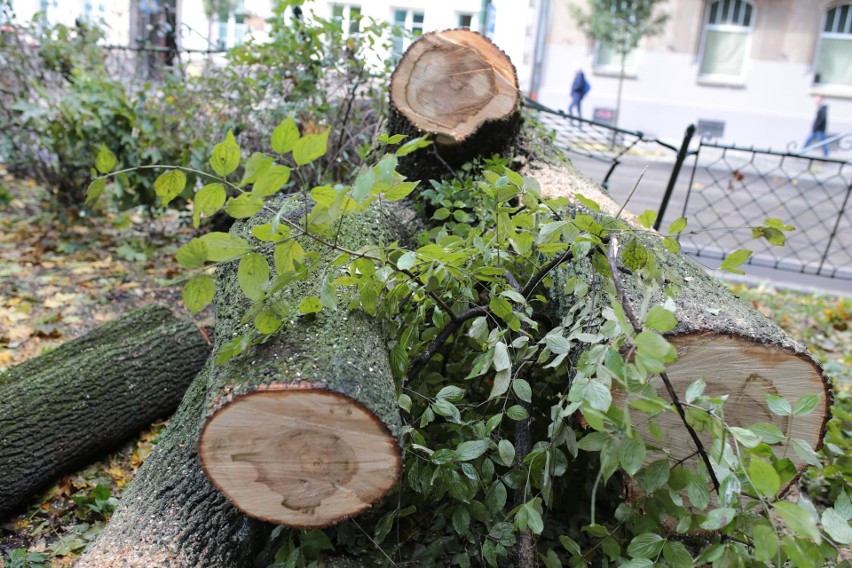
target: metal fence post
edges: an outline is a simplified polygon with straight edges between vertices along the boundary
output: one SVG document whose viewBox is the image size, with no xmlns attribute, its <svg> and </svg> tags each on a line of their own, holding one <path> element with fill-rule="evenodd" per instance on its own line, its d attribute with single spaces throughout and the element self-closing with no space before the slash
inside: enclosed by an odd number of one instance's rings
<svg viewBox="0 0 852 568">
<path fill-rule="evenodd" d="M 695 131 L 695 125 L 691 124 L 686 129 L 682 144 L 678 151 L 675 163 L 664 195 L 657 214 L 656 220 L 653 227 L 655 230 L 659 230 L 671 196 L 682 166 L 688 153 L 688 148 Z"/>
</svg>

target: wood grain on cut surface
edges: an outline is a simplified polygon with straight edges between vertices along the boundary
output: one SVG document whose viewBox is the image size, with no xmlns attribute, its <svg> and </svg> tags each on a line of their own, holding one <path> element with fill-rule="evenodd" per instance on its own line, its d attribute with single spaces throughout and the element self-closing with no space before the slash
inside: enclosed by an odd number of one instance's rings
<svg viewBox="0 0 852 568">
<path fill-rule="evenodd" d="M 678 350 L 678 360 L 667 366 L 667 373 L 676 391 L 683 401 L 688 386 L 701 377 L 706 381 L 705 394 L 709 396 L 729 395 L 724 407 L 724 418 L 727 425 L 746 428 L 758 423 L 772 423 L 787 437 L 786 441 L 772 447 L 778 457 L 789 457 L 800 470 L 805 464 L 788 446 L 795 439 L 803 439 L 812 447 L 819 449 L 825 423 L 829 417 L 825 398 L 821 400 L 815 411 L 806 416 L 789 418 L 770 413 L 766 399 L 767 394 L 784 396 L 793 406 L 802 395 L 822 393 L 824 389 L 821 373 L 814 363 L 806 357 L 776 346 L 756 343 L 745 338 L 704 333 L 669 338 Z M 665 412 L 652 419 L 664 433 L 663 441 L 656 440 L 649 432 L 649 417 L 641 413 L 633 413 L 634 424 L 650 447 L 665 448 L 673 462 L 685 461 L 692 463 L 697 459 L 695 446 L 676 412 Z M 651 382 L 661 397 L 669 399 L 660 378 L 656 377 Z M 649 463 L 664 456 L 658 451 L 650 451 L 647 459 Z M 699 436 L 707 449 L 711 447 L 709 435 L 699 432 Z M 617 405 L 623 405 L 623 392 L 615 391 L 615 400 Z"/>
<path fill-rule="evenodd" d="M 456 143 L 465 139 L 487 121 L 504 119 L 516 111 L 519 103 L 519 92 L 514 68 L 506 55 L 483 36 L 468 30 L 449 30 L 425 35 L 411 46 L 398 65 L 391 82 L 391 99 L 396 109 L 419 129 L 437 134 L 439 142 Z"/>
<path fill-rule="evenodd" d="M 397 444 L 382 423 L 360 404 L 347 397 L 320 389 L 294 389 L 259 391 L 238 398 L 215 413 L 205 426 L 199 446 L 199 455 L 204 469 L 213 483 L 239 508 L 258 518 L 297 527 L 322 527 L 360 513 L 388 491 L 396 482 L 400 468 Z"/>
</svg>

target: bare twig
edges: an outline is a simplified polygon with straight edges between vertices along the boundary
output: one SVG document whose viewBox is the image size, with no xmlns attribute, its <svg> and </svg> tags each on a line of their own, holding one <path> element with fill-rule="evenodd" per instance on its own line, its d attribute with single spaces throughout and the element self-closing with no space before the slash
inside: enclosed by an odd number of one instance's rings
<svg viewBox="0 0 852 568">
<path fill-rule="evenodd" d="M 616 221 L 617 220 L 626 207 L 629 202 L 637 189 L 647 169 L 647 166 L 645 166 L 639 175 L 630 193 L 615 216 Z"/>
</svg>

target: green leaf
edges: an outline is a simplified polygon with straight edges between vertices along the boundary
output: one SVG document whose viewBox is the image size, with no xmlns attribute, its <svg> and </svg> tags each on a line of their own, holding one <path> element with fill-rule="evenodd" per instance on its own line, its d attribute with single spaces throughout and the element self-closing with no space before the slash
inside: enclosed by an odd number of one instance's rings
<svg viewBox="0 0 852 568">
<path fill-rule="evenodd" d="M 98 177 L 93 180 L 89 185 L 86 192 L 85 204 L 90 205 L 95 202 L 106 188 L 106 178 Z"/>
<path fill-rule="evenodd" d="M 638 270 L 643 268 L 647 265 L 649 258 L 649 252 L 640 244 L 638 240 L 634 238 L 628 242 L 622 250 L 621 255 L 624 265 L 631 270 Z"/>
<path fill-rule="evenodd" d="M 252 188 L 252 193 L 263 198 L 272 195 L 280 190 L 289 181 L 291 172 L 289 167 L 281 165 L 272 165 L 263 171 L 258 177 Z"/>
<path fill-rule="evenodd" d="M 298 309 L 301 314 L 308 314 L 319 313 L 322 309 L 322 305 L 320 299 L 314 296 L 310 296 L 303 299 L 299 305 Z"/>
<path fill-rule="evenodd" d="M 239 165 L 241 157 L 240 149 L 236 142 L 232 131 L 229 130 L 224 141 L 214 146 L 210 162 L 211 167 L 219 176 L 224 177 L 235 171 Z"/>
<path fill-rule="evenodd" d="M 309 134 L 297 140 L 293 148 L 293 159 L 298 166 L 303 166 L 325 155 L 327 151 L 327 144 L 330 130 L 326 129 L 325 131 L 319 134 Z"/>
<path fill-rule="evenodd" d="M 730 426 L 729 431 L 738 442 L 747 448 L 753 448 L 761 443 L 761 438 L 753 432 L 745 428 Z"/>
<path fill-rule="evenodd" d="M 279 275 L 296 269 L 297 264 L 303 264 L 305 257 L 305 252 L 302 246 L 296 240 L 289 240 L 276 245 L 274 253 L 274 259 L 276 270 Z"/>
<path fill-rule="evenodd" d="M 183 299 L 185 304 L 193 315 L 197 314 L 213 301 L 215 290 L 215 284 L 212 278 L 205 274 L 200 274 L 188 281 L 183 288 Z"/>
<path fill-rule="evenodd" d="M 407 142 L 395 151 L 395 155 L 400 157 L 405 156 L 419 149 L 432 145 L 432 141 L 428 140 L 424 137 L 415 138 Z"/>
<path fill-rule="evenodd" d="M 196 228 L 200 225 L 200 217 L 203 215 L 208 218 L 218 212 L 224 204 L 226 199 L 226 192 L 224 186 L 220 183 L 212 183 L 202 187 L 195 195 L 193 201 L 193 223 Z"/>
<path fill-rule="evenodd" d="M 259 332 L 265 335 L 270 335 L 279 329 L 281 321 L 275 312 L 270 309 L 264 309 L 257 314 L 254 319 L 254 325 Z"/>
<path fill-rule="evenodd" d="M 771 244 L 775 246 L 784 246 L 786 239 L 785 235 L 778 229 L 771 227 L 752 227 L 752 238 L 757 239 L 764 238 Z"/>
<path fill-rule="evenodd" d="M 823 513 L 821 519 L 822 525 L 829 537 L 837 543 L 843 545 L 852 545 L 852 528 L 847 520 L 837 513 L 834 508 L 827 508 Z"/>
<path fill-rule="evenodd" d="M 464 390 L 454 385 L 449 385 L 443 388 L 436 394 L 436 399 L 442 399 L 446 400 L 450 402 L 458 402 L 462 400 L 464 396 Z"/>
<path fill-rule="evenodd" d="M 165 172 L 159 176 L 154 183 L 154 191 L 160 197 L 163 206 L 167 206 L 171 201 L 182 193 L 186 185 L 186 178 L 183 172 L 177 169 L 173 169 Z"/>
<path fill-rule="evenodd" d="M 818 545 L 821 541 L 819 530 L 812 516 L 804 509 L 792 503 L 784 501 L 780 501 L 773 504 L 774 510 L 779 516 L 795 534 L 809 539 Z"/>
<path fill-rule="evenodd" d="M 101 145 L 95 160 L 95 166 L 98 172 L 102 174 L 106 174 L 112 171 L 117 164 L 117 160 L 115 156 L 105 145 Z"/>
<path fill-rule="evenodd" d="M 665 237 L 662 242 L 663 246 L 670 252 L 674 254 L 680 251 L 681 247 L 679 242 L 676 238 L 672 237 Z"/>
<path fill-rule="evenodd" d="M 677 320 L 672 312 L 660 306 L 653 306 L 649 311 L 646 320 L 647 327 L 662 332 L 671 331 L 677 324 Z"/>
<path fill-rule="evenodd" d="M 691 567 L 693 564 L 693 558 L 684 544 L 675 540 L 668 540 L 663 547 L 663 556 L 670 566 L 675 567 Z"/>
<path fill-rule="evenodd" d="M 815 394 L 808 394 L 800 397 L 796 402 L 793 408 L 793 416 L 805 416 L 813 412 L 817 405 L 820 397 Z"/>
<path fill-rule="evenodd" d="M 405 394 L 401 394 L 398 399 L 398 403 L 400 407 L 404 410 L 410 414 L 412 406 L 412 401 L 410 397 Z"/>
<path fill-rule="evenodd" d="M 705 520 L 701 523 L 701 527 L 707 530 L 718 530 L 726 526 L 732 522 L 736 514 L 736 510 L 732 508 L 718 508 L 709 512 Z"/>
<path fill-rule="evenodd" d="M 490 443 L 488 440 L 476 440 L 463 442 L 457 446 L 456 450 L 457 460 L 462 462 L 476 459 L 483 455 L 488 450 Z"/>
<path fill-rule="evenodd" d="M 627 551 L 631 558 L 654 559 L 659 555 L 662 550 L 665 540 L 662 536 L 652 533 L 643 533 L 633 538 L 628 546 Z"/>
<path fill-rule="evenodd" d="M 685 393 L 685 398 L 687 403 L 691 404 L 698 398 L 703 395 L 706 385 L 704 378 L 700 378 L 690 384 Z"/>
<path fill-rule="evenodd" d="M 545 345 L 553 354 L 558 355 L 567 354 L 571 348 L 571 344 L 569 340 L 563 336 L 552 333 L 545 336 Z"/>
<path fill-rule="evenodd" d="M 255 183 L 259 175 L 274 164 L 274 158 L 263 153 L 259 152 L 254 152 L 245 163 L 243 176 L 238 185 L 240 188 L 250 183 Z"/>
<path fill-rule="evenodd" d="M 529 403 L 532 401 L 532 392 L 531 388 L 529 384 L 526 380 L 522 379 L 514 379 L 512 382 L 512 388 L 514 392 L 518 397 L 522 401 Z"/>
<path fill-rule="evenodd" d="M 250 249 L 248 242 L 243 238 L 222 232 L 212 232 L 199 237 L 207 247 L 207 259 L 214 262 L 228 261 L 242 255 Z"/>
<path fill-rule="evenodd" d="M 208 255 L 207 245 L 200 238 L 196 238 L 179 248 L 176 254 L 176 259 L 179 265 L 185 268 L 191 269 L 200 267 L 206 262 Z"/>
<path fill-rule="evenodd" d="M 768 407 L 771 412 L 779 416 L 788 416 L 792 415 L 792 408 L 789 402 L 781 396 L 769 394 L 766 394 L 765 397 L 767 401 Z"/>
<path fill-rule="evenodd" d="M 276 126 L 271 136 L 271 146 L 274 151 L 279 154 L 284 154 L 292 150 L 299 139 L 300 135 L 298 128 L 293 117 L 288 117 Z"/>
<path fill-rule="evenodd" d="M 644 441 L 630 437 L 625 437 L 618 446 L 618 454 L 619 462 L 623 470 L 631 476 L 635 475 L 642 466 L 645 460 L 646 452 Z"/>
<path fill-rule="evenodd" d="M 767 423 L 757 423 L 750 426 L 749 429 L 758 435 L 761 439 L 764 442 L 771 445 L 779 443 L 785 440 L 787 438 L 778 427 L 773 424 Z"/>
<path fill-rule="evenodd" d="M 762 524 L 754 527 L 753 535 L 754 537 L 754 549 L 755 559 L 762 562 L 770 562 L 775 560 L 778 550 L 779 543 L 777 535 L 772 527 L 767 525 Z"/>
<path fill-rule="evenodd" d="M 463 535 L 467 533 L 471 519 L 470 514 L 465 506 L 461 505 L 455 508 L 452 518 L 453 529 L 460 535 Z"/>
<path fill-rule="evenodd" d="M 506 410 L 506 416 L 513 420 L 517 421 L 524 420 L 529 417 L 528 411 L 524 407 L 520 405 L 513 405 Z"/>
<path fill-rule="evenodd" d="M 250 299 L 256 302 L 263 298 L 265 290 L 268 284 L 270 273 L 270 268 L 264 256 L 257 253 L 251 252 L 243 256 L 239 264 L 238 273 L 238 279 L 239 285 L 244 294 Z"/>
<path fill-rule="evenodd" d="M 261 241 L 268 242 L 278 242 L 289 238 L 291 234 L 291 230 L 289 226 L 285 225 L 279 225 L 273 233 L 271 223 L 265 223 L 252 228 L 251 233 L 254 237 Z"/>
<path fill-rule="evenodd" d="M 386 134 L 383 134 L 377 137 L 377 141 L 390 145 L 394 145 L 398 144 L 406 138 L 408 137 L 407 135 L 397 134 L 390 136 Z"/>
<path fill-rule="evenodd" d="M 638 218 L 640 225 L 646 228 L 651 228 L 656 220 L 657 216 L 657 212 L 650 210 L 645 210 Z"/>
<path fill-rule="evenodd" d="M 574 540 L 567 536 L 561 535 L 559 538 L 560 544 L 573 556 L 581 556 L 582 552 L 579 544 Z"/>
<path fill-rule="evenodd" d="M 750 462 L 748 468 L 749 479 L 754 487 L 761 495 L 771 498 L 775 497 L 780 488 L 781 484 L 778 474 L 770 463 L 757 457 L 753 457 Z"/>
<path fill-rule="evenodd" d="M 488 400 L 501 396 L 507 392 L 509 388 L 511 380 L 511 370 L 509 367 L 508 369 L 504 369 L 495 373 L 494 382 Z"/>
<path fill-rule="evenodd" d="M 245 193 L 236 197 L 230 198 L 225 205 L 225 212 L 232 217 L 236 219 L 241 219 L 250 217 L 262 209 L 264 204 L 263 199 L 258 195 L 251 193 Z"/>
<path fill-rule="evenodd" d="M 511 361 L 507 346 L 504 342 L 501 341 L 496 343 L 494 348 L 493 365 L 495 371 L 503 371 L 511 368 Z"/>
<path fill-rule="evenodd" d="M 670 474 L 670 468 L 667 459 L 660 459 L 648 465 L 642 475 L 638 478 L 641 488 L 648 494 L 654 493 L 660 489 L 668 482 Z"/>
<path fill-rule="evenodd" d="M 398 201 L 408 196 L 417 186 L 420 183 L 416 181 L 407 182 L 409 181 L 402 181 L 397 183 L 387 191 L 382 194 L 383 198 L 388 201 Z"/>
<path fill-rule="evenodd" d="M 575 193 L 574 196 L 576 199 L 591 211 L 596 212 L 600 212 L 600 205 L 596 202 L 578 193 Z"/>
<path fill-rule="evenodd" d="M 512 443 L 506 439 L 501 439 L 498 444 L 498 452 L 501 462 L 507 467 L 511 466 L 515 458 L 515 449 Z"/>
<path fill-rule="evenodd" d="M 376 179 L 375 173 L 372 168 L 363 168 L 357 176 L 352 188 L 351 197 L 359 204 L 363 203 L 365 199 L 369 196 Z"/>
<path fill-rule="evenodd" d="M 809 443 L 800 439 L 794 439 L 792 444 L 795 453 L 800 459 L 809 465 L 819 466 L 821 462 L 819 454 L 814 451 Z"/>
<path fill-rule="evenodd" d="M 542 534 L 544 527 L 544 523 L 540 513 L 534 505 L 530 501 L 522 506 L 526 509 L 527 515 L 527 527 L 535 534 Z"/>
<path fill-rule="evenodd" d="M 417 258 L 415 251 L 408 251 L 399 257 L 397 261 L 397 268 L 400 270 L 409 270 L 415 266 Z"/>
<path fill-rule="evenodd" d="M 720 269 L 734 273 L 741 274 L 745 273 L 737 268 L 749 259 L 753 251 L 746 249 L 739 249 L 726 257 L 720 265 Z"/>
<path fill-rule="evenodd" d="M 671 223 L 668 229 L 668 234 L 678 234 L 682 232 L 686 228 L 687 224 L 687 218 L 682 217 L 677 219 Z"/>
<path fill-rule="evenodd" d="M 666 362 L 670 362 L 676 360 L 676 351 L 673 345 L 664 339 L 661 335 L 651 332 L 642 332 L 636 336 L 635 341 L 638 352 L 646 356 L 655 358 Z"/>
</svg>

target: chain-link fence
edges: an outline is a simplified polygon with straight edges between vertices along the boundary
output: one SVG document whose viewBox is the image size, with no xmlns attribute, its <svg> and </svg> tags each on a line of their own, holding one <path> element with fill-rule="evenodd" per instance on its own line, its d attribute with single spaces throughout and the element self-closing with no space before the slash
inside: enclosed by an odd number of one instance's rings
<svg viewBox="0 0 852 568">
<path fill-rule="evenodd" d="M 647 161 L 645 154 L 653 154 L 658 167 L 670 167 L 669 181 L 659 204 L 656 229 L 661 224 L 674 189 L 685 175 L 690 176 L 685 196 L 675 195 L 680 210 L 670 212 L 668 222 L 675 216 L 688 217 L 688 231 L 679 238 L 683 249 L 693 256 L 721 259 L 737 249 L 746 248 L 753 251 L 749 264 L 831 278 L 852 280 L 852 163 L 842 160 L 815 157 L 789 149 L 785 152 L 721 145 L 702 139 L 696 149 L 689 150 L 694 127 L 687 127 L 683 142 L 679 148 L 646 136 L 641 132 L 615 128 L 606 124 L 582 119 L 527 101 L 539 121 L 553 130 L 555 143 L 570 155 L 582 156 L 607 164 L 606 173 L 599 181 L 605 188 L 615 170 L 628 154 L 638 156 L 628 163 Z M 787 243 L 779 248 L 753 236 L 752 227 L 763 225 L 768 218 L 796 228 L 785 234 Z M 838 135 L 831 149 L 838 150 L 845 141 L 845 135 Z M 691 160 L 691 171 L 681 173 L 681 166 Z"/>
<path fill-rule="evenodd" d="M 688 218 L 690 232 L 680 238 L 684 250 L 694 256 L 721 258 L 733 251 L 742 248 L 752 250 L 751 264 L 839 279 L 852 279 L 852 166 L 849 162 L 803 155 L 723 145 L 702 141 L 694 155 L 694 162 L 682 215 Z M 782 223 L 794 226 L 794 230 L 786 233 L 786 244 L 781 248 L 753 238 L 750 227 L 762 225 L 768 219 L 779 219 Z"/>
<path fill-rule="evenodd" d="M 528 108 L 536 112 L 536 116 L 539 121 L 554 132 L 556 145 L 568 153 L 589 158 L 611 165 L 600 182 L 605 189 L 613 173 L 626 153 L 669 153 L 673 160 L 679 149 L 656 139 L 646 137 L 642 132 L 628 130 L 570 115 L 558 110 L 551 109 L 527 98 L 525 102 Z"/>
</svg>

